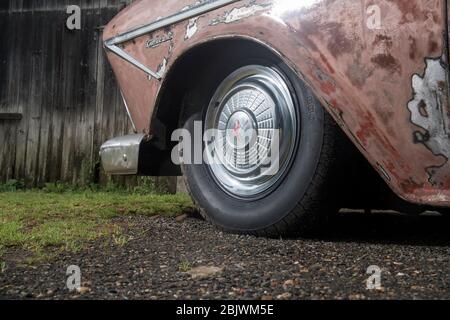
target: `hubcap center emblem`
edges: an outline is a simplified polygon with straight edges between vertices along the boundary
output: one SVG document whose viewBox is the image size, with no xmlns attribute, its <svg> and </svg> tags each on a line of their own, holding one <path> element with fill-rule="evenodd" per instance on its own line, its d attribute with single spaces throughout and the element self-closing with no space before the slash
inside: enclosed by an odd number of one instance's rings
<svg viewBox="0 0 450 320">
<path fill-rule="evenodd" d="M 227 127 L 226 135 L 228 144 L 233 148 L 238 149 L 243 149 L 249 146 L 252 146 L 256 141 L 257 136 L 257 132 L 256 125 L 250 114 L 245 111 L 237 111 L 230 117 L 228 122 Z"/>
</svg>

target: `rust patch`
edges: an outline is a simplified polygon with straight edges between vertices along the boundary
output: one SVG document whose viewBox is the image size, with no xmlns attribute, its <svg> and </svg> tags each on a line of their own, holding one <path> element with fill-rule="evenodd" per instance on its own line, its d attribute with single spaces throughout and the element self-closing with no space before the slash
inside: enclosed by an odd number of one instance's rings
<svg viewBox="0 0 450 320">
<path fill-rule="evenodd" d="M 317 34 L 318 25 L 312 21 L 304 20 L 300 22 L 300 29 L 301 33 L 299 33 L 300 39 L 304 44 L 306 46 L 310 48 L 315 51 L 318 51 L 318 48 L 314 42 L 310 37 L 310 35 Z M 295 33 L 297 31 L 296 30 L 290 26 Z"/>
<path fill-rule="evenodd" d="M 380 68 L 387 70 L 392 73 L 397 73 L 401 74 L 401 65 L 399 61 L 389 53 L 387 54 L 379 54 L 375 56 L 370 60 Z"/>
<path fill-rule="evenodd" d="M 372 114 L 367 112 L 362 115 L 363 120 L 364 120 L 361 124 L 359 129 L 356 133 L 356 135 L 362 144 L 366 147 L 368 146 L 369 139 L 373 140 L 380 143 L 385 149 L 391 153 L 393 159 L 399 159 L 401 158 L 399 154 L 397 149 L 394 147 L 386 136 L 379 132 L 378 127 L 376 120 Z M 408 166 L 402 166 L 406 168 Z"/>
<path fill-rule="evenodd" d="M 429 52 L 435 52 L 439 49 L 439 45 L 436 41 L 430 40 L 428 46 L 429 44 L 429 49 L 428 47 Z"/>
<path fill-rule="evenodd" d="M 301 38 L 304 43 L 313 50 L 318 51 L 318 49 L 311 37 L 327 40 L 327 48 L 332 56 L 336 58 L 344 54 L 353 52 L 354 41 L 346 36 L 344 25 L 342 23 L 334 22 L 330 22 L 321 24 L 311 20 L 304 20 L 300 22 L 300 30 L 302 31 Z"/>
<path fill-rule="evenodd" d="M 421 18 L 425 18 L 423 13 L 420 9 L 417 4 L 412 1 L 408 0 L 395 0 L 397 1 L 392 1 L 398 8 L 401 12 L 402 14 L 402 18 L 399 24 L 403 24 L 412 22 Z"/>
<path fill-rule="evenodd" d="M 416 59 L 417 45 L 417 41 L 414 37 L 410 36 L 409 37 L 409 57 L 411 60 L 415 60 Z"/>
<path fill-rule="evenodd" d="M 333 68 L 329 62 L 323 54 L 320 54 L 320 57 L 322 61 L 326 66 L 328 70 L 331 74 L 334 74 L 335 72 L 334 68 Z"/>
<path fill-rule="evenodd" d="M 362 90 L 366 83 L 366 80 L 373 74 L 373 70 L 372 70 L 361 64 L 359 56 L 358 58 L 353 65 L 352 64 L 348 65 L 346 72 L 346 74 L 354 86 Z"/>
<path fill-rule="evenodd" d="M 421 100 L 418 105 L 418 110 L 421 116 L 424 117 L 428 117 L 429 115 L 428 116 L 427 106 L 424 100 Z"/>
<path fill-rule="evenodd" d="M 418 183 L 416 182 L 411 178 L 409 178 L 409 179 L 405 181 L 400 183 L 400 185 L 402 189 L 405 193 L 409 193 L 411 194 L 415 192 L 415 191 L 423 188 L 423 184 Z"/>
<path fill-rule="evenodd" d="M 325 26 L 325 29 L 329 32 L 331 36 L 329 41 L 327 47 L 331 54 L 336 58 L 341 55 L 345 53 L 349 53 L 353 51 L 353 42 L 348 38 L 343 30 L 343 25 L 340 23 L 330 23 Z"/>
<path fill-rule="evenodd" d="M 386 35 L 378 34 L 375 39 L 373 43 L 374 46 L 383 45 L 387 50 L 392 49 L 393 45 L 393 41 L 392 38 Z"/>
<path fill-rule="evenodd" d="M 336 91 L 336 90 L 335 86 L 331 83 L 327 82 L 326 83 L 322 83 L 320 86 L 320 90 L 327 95 L 332 95 L 330 94 Z"/>
<path fill-rule="evenodd" d="M 320 84 L 320 90 L 324 93 L 329 96 L 336 91 L 336 85 L 334 81 L 316 65 L 312 65 L 313 70 L 313 74 Z"/>
<path fill-rule="evenodd" d="M 394 112 L 392 111 L 386 111 L 386 110 L 381 108 L 378 106 L 377 105 L 374 109 L 377 115 L 383 122 L 384 123 L 388 124 L 392 122 L 394 116 Z M 395 133 L 396 132 L 392 132 L 393 136 Z"/>
</svg>

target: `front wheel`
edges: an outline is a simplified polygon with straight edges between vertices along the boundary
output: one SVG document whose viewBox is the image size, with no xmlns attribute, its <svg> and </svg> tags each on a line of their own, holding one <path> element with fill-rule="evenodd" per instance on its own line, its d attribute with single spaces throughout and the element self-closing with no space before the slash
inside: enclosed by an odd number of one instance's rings
<svg viewBox="0 0 450 320">
<path fill-rule="evenodd" d="M 241 66 L 222 80 L 201 111 L 191 115 L 183 126 L 194 133 L 195 121 L 201 121 L 206 135 L 203 145 L 204 157 L 202 164 L 183 164 L 182 168 L 191 196 L 204 217 L 221 229 L 232 232 L 268 236 L 274 236 L 309 233 L 320 229 L 327 220 L 328 215 L 336 210 L 336 200 L 333 194 L 333 180 L 337 159 L 338 140 L 341 134 L 331 118 L 326 114 L 316 99 L 292 71 L 283 63 Z"/>
</svg>

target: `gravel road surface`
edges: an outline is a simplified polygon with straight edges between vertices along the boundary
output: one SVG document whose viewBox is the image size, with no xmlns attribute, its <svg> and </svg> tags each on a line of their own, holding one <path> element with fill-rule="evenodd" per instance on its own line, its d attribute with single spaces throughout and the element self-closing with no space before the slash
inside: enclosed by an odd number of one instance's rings
<svg viewBox="0 0 450 320">
<path fill-rule="evenodd" d="M 338 217 L 327 237 L 319 239 L 269 239 L 227 234 L 218 231 L 202 220 L 193 216 L 173 218 L 155 217 L 125 217 L 120 222 L 130 226 L 123 237 L 103 242 L 92 243 L 82 252 L 60 255 L 48 262 L 26 267 L 14 262 L 14 252 L 6 257 L 7 267 L 0 275 L 0 298 L 55 299 L 265 299 L 450 299 L 450 221 L 449 217 L 433 216 L 407 217 L 403 215 L 346 213 Z M 66 270 L 69 265 L 80 266 L 82 286 L 77 292 L 70 292 L 66 287 Z M 381 288 L 377 290 L 366 290 L 367 268 L 372 265 L 381 268 Z"/>
</svg>

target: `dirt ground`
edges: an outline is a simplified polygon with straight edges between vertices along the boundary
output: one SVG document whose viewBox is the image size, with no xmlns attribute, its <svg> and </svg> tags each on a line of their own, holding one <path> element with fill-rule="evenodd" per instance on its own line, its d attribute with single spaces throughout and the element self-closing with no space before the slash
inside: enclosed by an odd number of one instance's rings
<svg viewBox="0 0 450 320">
<path fill-rule="evenodd" d="M 126 237 L 124 241 L 93 242 L 81 252 L 61 254 L 47 262 L 29 266 L 14 262 L 14 252 L 7 254 L 7 267 L 0 276 L 0 298 L 9 299 L 231 299 L 450 299 L 450 245 L 449 218 L 439 216 L 406 217 L 401 215 L 348 213 L 339 216 L 328 237 L 320 239 L 267 239 L 221 233 L 196 216 L 182 216 L 177 218 L 157 217 L 133 217 L 119 218 L 128 225 L 133 225 L 125 233 Z M 81 289 L 71 292 L 66 287 L 67 276 L 66 272 L 69 265 L 78 265 L 81 271 Z M 381 289 L 369 291 L 366 286 L 368 275 L 367 270 L 372 264 L 381 268 Z"/>
</svg>

